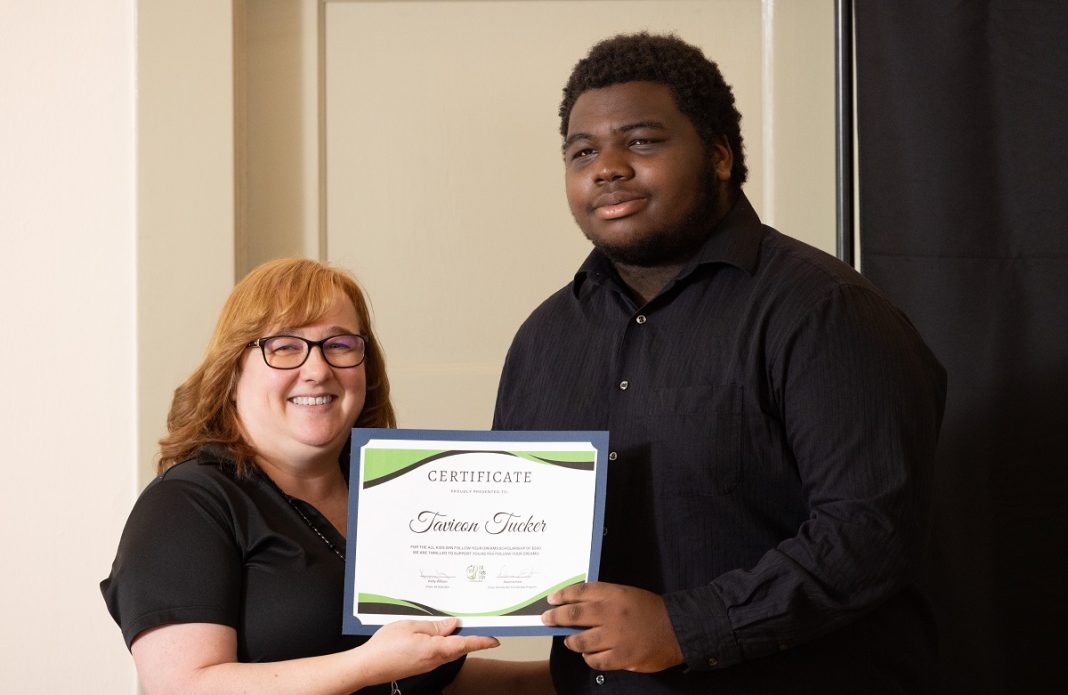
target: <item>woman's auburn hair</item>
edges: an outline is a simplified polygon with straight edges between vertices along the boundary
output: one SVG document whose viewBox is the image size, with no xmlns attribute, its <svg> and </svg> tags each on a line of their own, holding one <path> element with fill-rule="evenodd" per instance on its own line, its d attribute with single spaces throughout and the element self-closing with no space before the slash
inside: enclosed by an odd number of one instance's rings
<svg viewBox="0 0 1068 695">
<path fill-rule="evenodd" d="M 277 259 L 258 266 L 236 285 L 224 305 L 202 362 L 187 380 L 176 388 L 167 420 L 168 433 L 160 441 L 159 473 L 195 455 L 205 446 L 222 447 L 233 461 L 238 475 L 247 475 L 256 469 L 255 451 L 243 438 L 234 401 L 234 393 L 240 372 L 241 359 L 252 342 L 280 328 L 309 325 L 324 316 L 339 293 L 351 299 L 366 340 L 366 396 L 364 406 L 353 427 L 394 428 L 396 424 L 383 353 L 374 335 L 367 300 L 353 276 L 346 271 L 321 262 L 305 259 Z"/>
</svg>

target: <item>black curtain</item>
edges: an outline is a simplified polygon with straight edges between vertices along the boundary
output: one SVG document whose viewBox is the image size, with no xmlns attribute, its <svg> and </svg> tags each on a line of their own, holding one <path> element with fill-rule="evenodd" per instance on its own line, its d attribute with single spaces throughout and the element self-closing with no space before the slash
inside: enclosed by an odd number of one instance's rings
<svg viewBox="0 0 1068 695">
<path fill-rule="evenodd" d="M 907 312 L 949 372 L 949 395 L 935 475 L 929 584 L 940 628 L 941 693 L 1068 692 L 1068 523 L 1068 357 L 1068 3 L 1063 0 L 855 0 L 861 270 Z"/>
</svg>

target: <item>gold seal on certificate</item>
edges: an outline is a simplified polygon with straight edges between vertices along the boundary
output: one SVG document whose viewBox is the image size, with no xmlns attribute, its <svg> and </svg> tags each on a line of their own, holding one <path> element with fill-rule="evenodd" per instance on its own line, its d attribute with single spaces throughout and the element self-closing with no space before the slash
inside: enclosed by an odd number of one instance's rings
<svg viewBox="0 0 1068 695">
<path fill-rule="evenodd" d="M 564 586 L 597 579 L 602 531 L 606 474 L 607 432 L 533 432 L 353 429 L 350 471 L 349 537 L 347 541 L 344 633 L 369 634 L 382 625 L 400 619 L 437 619 L 454 616 L 462 620 L 461 632 L 496 635 L 564 634 L 574 630 L 541 625 L 547 595 Z"/>
</svg>

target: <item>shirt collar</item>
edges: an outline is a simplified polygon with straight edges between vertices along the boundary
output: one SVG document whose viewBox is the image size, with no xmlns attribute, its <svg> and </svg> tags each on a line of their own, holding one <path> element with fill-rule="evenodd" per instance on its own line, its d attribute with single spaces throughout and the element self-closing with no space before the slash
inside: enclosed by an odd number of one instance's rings
<svg viewBox="0 0 1068 695">
<path fill-rule="evenodd" d="M 752 275 L 756 268 L 763 234 L 760 219 L 743 192 L 738 191 L 734 204 L 712 233 L 677 276 L 676 281 L 686 277 L 702 266 L 717 264 L 732 265 Z M 575 275 L 572 285 L 573 293 L 578 296 L 585 281 L 589 280 L 595 284 L 600 284 L 609 278 L 621 283 L 612 262 L 595 247 L 587 257 Z"/>
</svg>

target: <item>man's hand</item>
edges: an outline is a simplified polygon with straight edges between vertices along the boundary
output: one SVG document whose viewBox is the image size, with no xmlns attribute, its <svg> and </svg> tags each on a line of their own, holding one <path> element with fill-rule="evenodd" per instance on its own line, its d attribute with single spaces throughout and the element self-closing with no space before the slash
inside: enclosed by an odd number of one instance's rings
<svg viewBox="0 0 1068 695">
<path fill-rule="evenodd" d="M 547 625 L 589 628 L 564 639 L 565 646 L 573 651 L 581 653 L 589 667 L 599 670 L 623 670 L 647 673 L 660 671 L 683 663 L 683 655 L 673 630 L 664 602 L 659 595 L 638 588 L 615 584 L 596 582 L 572 585 L 547 596 L 548 604 L 556 606 L 542 613 L 542 622 Z"/>
</svg>

